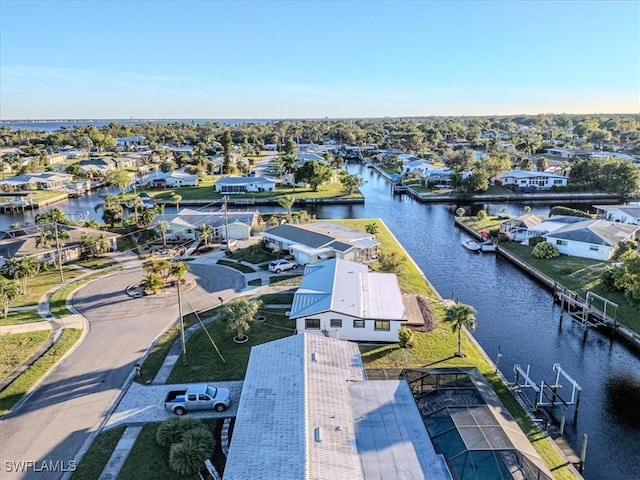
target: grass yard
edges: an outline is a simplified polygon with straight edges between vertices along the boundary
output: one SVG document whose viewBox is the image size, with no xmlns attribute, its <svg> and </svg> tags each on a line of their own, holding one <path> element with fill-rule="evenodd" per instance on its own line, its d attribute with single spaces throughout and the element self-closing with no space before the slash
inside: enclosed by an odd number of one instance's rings
<svg viewBox="0 0 640 480">
<path fill-rule="evenodd" d="M 486 220 L 478 220 L 477 217 L 467 217 L 457 218 L 460 220 L 466 225 L 475 230 L 479 232 L 484 230 L 488 232 L 492 230 L 499 229 L 500 225 L 508 219 L 503 216 L 487 216 Z"/>
<path fill-rule="evenodd" d="M 81 460 L 71 478 L 74 480 L 98 480 L 112 453 L 125 430 L 127 426 L 119 426 L 104 431 L 98 434 Z"/>
<path fill-rule="evenodd" d="M 118 476 L 118 480 L 154 480 L 158 479 L 169 480 L 186 480 L 194 477 L 183 477 L 174 472 L 169 465 L 169 449 L 158 445 L 155 438 L 157 429 L 160 424 L 145 424 L 140 433 Z M 203 420 L 203 425 L 213 433 L 216 444 L 211 456 L 211 460 L 218 472 L 222 474 L 226 460 L 221 450 L 220 443 L 220 433 L 223 420 Z"/>
<path fill-rule="evenodd" d="M 68 193 L 64 192 L 52 190 L 39 190 L 31 192 L 33 202 L 37 203 L 44 202 L 53 202 L 64 199 L 68 198 Z"/>
<path fill-rule="evenodd" d="M 94 257 L 89 259 L 73 262 L 73 265 L 76 265 L 93 270 L 97 270 L 115 265 L 117 263 L 109 257 Z"/>
<path fill-rule="evenodd" d="M 300 275 L 294 275 L 272 276 L 269 279 L 269 286 L 283 286 L 296 287 L 300 286 L 303 277 L 301 273 Z"/>
<path fill-rule="evenodd" d="M 36 305 L 44 294 L 56 286 L 60 283 L 60 274 L 58 270 L 46 270 L 48 271 L 38 273 L 35 277 L 28 279 L 27 284 L 27 293 L 18 297 L 10 303 L 10 307 L 19 307 L 32 305 Z M 76 269 L 70 269 L 63 266 L 63 272 L 65 281 L 75 278 L 83 273 Z"/>
<path fill-rule="evenodd" d="M 35 331 L 26 333 L 8 334 L 0 336 L 0 380 L 4 380 L 10 374 L 23 362 L 29 358 L 39 347 L 43 345 L 50 335 L 50 329 Z"/>
<path fill-rule="evenodd" d="M 255 269 L 246 265 L 233 261 L 222 259 L 217 261 L 217 264 L 229 267 L 237 270 L 243 273 L 255 273 Z"/>
<path fill-rule="evenodd" d="M 630 303 L 621 292 L 608 292 L 599 287 L 599 279 L 602 272 L 607 269 L 611 263 L 571 256 L 564 256 L 547 260 L 534 258 L 531 254 L 533 247 L 510 242 L 501 244 L 501 247 L 515 255 L 522 260 L 576 293 L 584 298 L 587 292 L 591 291 L 618 304 L 619 307 L 615 318 L 622 324 L 635 331 L 640 333 L 640 318 L 637 308 Z"/>
<path fill-rule="evenodd" d="M 293 293 L 279 293 L 277 294 L 268 294 L 261 297 L 263 304 L 292 304 L 294 295 Z"/>
<path fill-rule="evenodd" d="M 38 381 L 73 347 L 82 334 L 82 330 L 78 329 L 65 329 L 57 344 L 50 349 L 39 359 L 6 388 L 0 394 L 0 417 L 6 414 L 17 401 Z"/>
<path fill-rule="evenodd" d="M 0 326 L 15 325 L 36 322 L 45 321 L 38 313 L 37 308 L 33 308 L 33 309 L 9 312 L 8 317 L 0 319 Z"/>
<path fill-rule="evenodd" d="M 268 309 L 260 312 L 268 318 L 264 323 L 253 323 L 247 333 L 249 340 L 242 344 L 237 344 L 233 341 L 234 333 L 228 329 L 228 324 L 221 321 L 215 321 L 207 326 L 207 330 L 220 351 L 226 362 L 221 360 L 206 334 L 201 329 L 193 334 L 187 342 L 187 355 L 188 365 L 184 364 L 181 355 L 169 378 L 168 383 L 239 380 L 244 378 L 251 348 L 253 346 L 292 335 L 295 329 L 295 322 L 284 315 L 284 311 Z"/>
<path fill-rule="evenodd" d="M 247 261 L 245 262 L 256 264 L 265 262 L 270 261 L 277 257 L 263 249 L 259 243 L 237 251 L 232 254 L 228 259 Z"/>
</svg>

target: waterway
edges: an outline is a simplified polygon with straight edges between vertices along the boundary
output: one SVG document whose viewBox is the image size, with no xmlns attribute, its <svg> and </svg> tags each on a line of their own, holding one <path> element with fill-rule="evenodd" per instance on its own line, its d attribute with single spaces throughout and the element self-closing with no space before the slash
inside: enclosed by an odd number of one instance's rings
<svg viewBox="0 0 640 480">
<path fill-rule="evenodd" d="M 589 435 L 585 476 L 589 480 L 611 479 L 618 480 L 640 479 L 640 357 L 623 343 L 591 330 L 584 332 L 582 326 L 567 319 L 559 326 L 559 308 L 553 305 L 551 293 L 500 256 L 488 254 L 473 254 L 462 248 L 461 243 L 467 236 L 454 226 L 451 206 L 435 204 L 420 204 L 403 195 L 394 197 L 387 181 L 370 169 L 363 169 L 362 173 L 367 182 L 362 189 L 366 199 L 365 205 L 346 205 L 318 206 L 313 212 L 320 218 L 380 218 L 391 230 L 443 297 L 453 297 L 477 309 L 477 329 L 473 334 L 489 356 L 496 362 L 506 379 L 513 380 L 513 364 L 531 365 L 531 375 L 534 380 L 554 381 L 553 364 L 558 362 L 583 388 L 578 421 L 573 423 L 573 408 L 568 410 L 565 437 L 576 452 L 580 451 L 583 432 Z M 96 218 L 94 206 L 100 202 L 104 192 L 55 204 L 75 219 Z M 33 212 L 26 212 L 26 217 L 0 214 L 0 231 L 15 222 L 33 221 Z M 523 205 L 488 204 L 484 206 L 490 213 L 497 213 L 506 207 L 508 215 L 523 213 Z M 534 205 L 531 212 L 547 215 L 550 205 Z"/>
</svg>

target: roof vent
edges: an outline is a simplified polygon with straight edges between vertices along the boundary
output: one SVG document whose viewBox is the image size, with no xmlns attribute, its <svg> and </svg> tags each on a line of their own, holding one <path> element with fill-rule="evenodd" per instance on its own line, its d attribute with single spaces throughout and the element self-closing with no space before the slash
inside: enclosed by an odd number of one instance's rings
<svg viewBox="0 0 640 480">
<path fill-rule="evenodd" d="M 311 355 L 311 361 L 313 362 L 317 362 L 317 357 L 316 352 L 312 352 Z"/>
<path fill-rule="evenodd" d="M 320 442 L 322 441 L 321 436 L 321 429 L 320 427 L 316 427 L 314 430 L 314 437 L 315 441 L 319 443 Z"/>
</svg>

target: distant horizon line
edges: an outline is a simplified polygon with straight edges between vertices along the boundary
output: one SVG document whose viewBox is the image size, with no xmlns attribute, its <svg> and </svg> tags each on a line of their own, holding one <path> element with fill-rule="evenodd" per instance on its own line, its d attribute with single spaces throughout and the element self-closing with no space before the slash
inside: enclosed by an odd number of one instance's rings
<svg viewBox="0 0 640 480">
<path fill-rule="evenodd" d="M 285 120 L 342 120 L 365 119 L 391 119 L 420 118 L 469 118 L 502 117 L 535 116 L 542 115 L 557 116 L 561 115 L 578 116 L 610 115 L 633 116 L 640 115 L 640 112 L 634 113 L 606 112 L 582 113 L 574 113 L 566 112 L 560 113 L 540 112 L 538 113 L 498 114 L 472 115 L 434 115 L 378 116 L 318 117 L 207 117 L 115 117 L 73 118 L 22 118 L 0 119 L 0 123 L 59 122 L 86 121 L 84 122 L 101 121 L 114 121 L 118 120 L 133 121 L 155 121 L 180 120 L 184 121 L 205 120 L 211 121 L 222 120 L 252 120 L 271 121 L 276 120 L 280 121 Z"/>
</svg>

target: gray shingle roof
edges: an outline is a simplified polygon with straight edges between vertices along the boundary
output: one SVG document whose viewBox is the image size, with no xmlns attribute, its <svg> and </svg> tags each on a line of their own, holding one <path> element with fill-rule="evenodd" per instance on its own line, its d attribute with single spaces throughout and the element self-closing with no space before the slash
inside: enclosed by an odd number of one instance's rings
<svg viewBox="0 0 640 480">
<path fill-rule="evenodd" d="M 558 229 L 547 235 L 548 237 L 575 241 L 597 245 L 614 246 L 620 242 L 629 238 L 636 234 L 640 230 L 640 226 L 624 224 L 602 220 L 590 220 L 588 219 L 581 222 L 566 225 Z"/>
<path fill-rule="evenodd" d="M 334 241 L 334 238 L 329 236 L 314 232 L 291 225 L 283 224 L 270 229 L 263 233 L 268 237 L 276 237 L 287 240 L 287 241 L 304 245 L 314 248 L 318 248 L 326 245 Z"/>
</svg>

